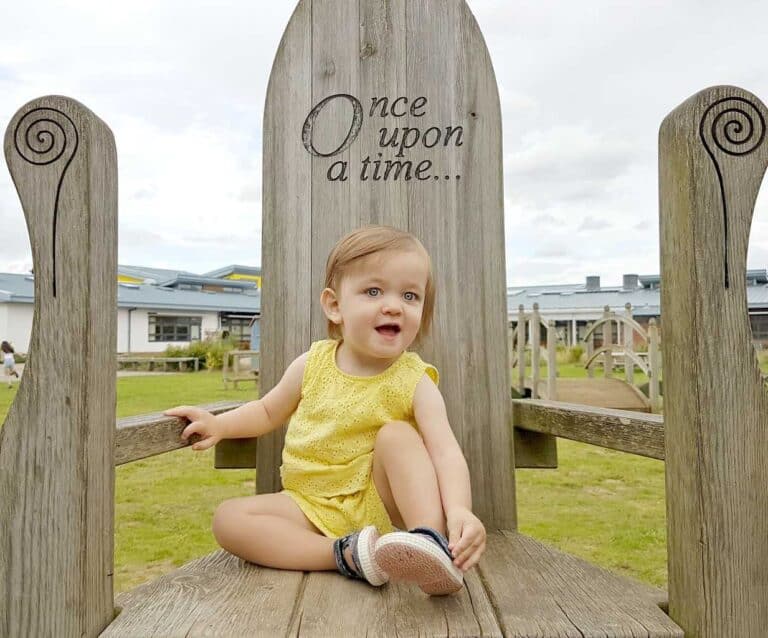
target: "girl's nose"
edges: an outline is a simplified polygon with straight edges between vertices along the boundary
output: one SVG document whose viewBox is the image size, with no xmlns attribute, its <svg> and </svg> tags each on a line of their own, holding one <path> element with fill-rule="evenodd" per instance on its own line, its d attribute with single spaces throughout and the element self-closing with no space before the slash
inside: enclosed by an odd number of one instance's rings
<svg viewBox="0 0 768 638">
<path fill-rule="evenodd" d="M 382 311 L 386 314 L 400 314 L 402 311 L 402 307 L 399 299 L 389 297 L 385 297 L 383 301 L 382 307 Z"/>
</svg>

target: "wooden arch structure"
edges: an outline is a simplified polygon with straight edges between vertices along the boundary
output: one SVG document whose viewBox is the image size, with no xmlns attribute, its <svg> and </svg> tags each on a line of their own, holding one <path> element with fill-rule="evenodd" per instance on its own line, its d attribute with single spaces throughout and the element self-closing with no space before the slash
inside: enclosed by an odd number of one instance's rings
<svg viewBox="0 0 768 638">
<path fill-rule="evenodd" d="M 134 418 L 114 425 L 116 185 L 115 149 L 108 127 L 83 106 L 67 98 L 45 97 L 21 107 L 8 128 L 4 151 L 30 227 L 35 263 L 35 318 L 29 368 L 0 436 L 0 636 L 22 636 L 449 635 L 460 636 L 648 636 L 759 637 L 768 625 L 768 521 L 761 514 L 768 504 L 766 398 L 749 337 L 743 283 L 749 222 L 768 156 L 764 142 L 766 109 L 755 96 L 734 87 L 711 88 L 691 98 L 664 121 L 660 136 L 661 219 L 665 312 L 676 317 L 665 334 L 666 418 L 537 402 L 510 402 L 506 346 L 500 119 L 495 83 L 482 36 L 463 0 L 300 0 L 282 41 L 271 77 L 265 121 L 263 384 L 272 385 L 287 361 L 323 333 L 316 298 L 326 251 L 340 233 L 366 222 L 387 222 L 413 231 L 423 239 L 435 261 L 441 293 L 434 336 L 422 350 L 442 371 L 451 420 L 471 466 L 475 507 L 490 531 L 488 551 L 457 596 L 432 600 L 401 584 L 375 590 L 332 574 L 265 570 L 218 551 L 118 598 L 116 610 L 112 598 L 113 465 L 184 446 L 176 419 Z M 669 615 L 663 593 L 560 553 L 516 532 L 512 414 L 524 449 L 542 435 L 562 435 L 666 459 L 669 524 Z M 258 443 L 259 490 L 277 489 L 278 436 Z M 420 129 L 381 147 L 381 129 Z M 700 340 L 700 326 L 730 330 L 728 339 Z M 727 359 L 730 382 L 723 385 L 717 369 Z"/>
</svg>

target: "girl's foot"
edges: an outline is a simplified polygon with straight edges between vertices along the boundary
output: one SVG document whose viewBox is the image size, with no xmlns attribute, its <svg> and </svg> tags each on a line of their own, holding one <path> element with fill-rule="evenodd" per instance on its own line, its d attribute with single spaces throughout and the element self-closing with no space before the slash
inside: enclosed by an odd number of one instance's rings
<svg viewBox="0 0 768 638">
<path fill-rule="evenodd" d="M 387 573 L 381 569 L 374 557 L 374 550 L 379 539 L 379 534 L 375 526 L 368 526 L 357 532 L 338 539 L 334 543 L 334 555 L 339 572 L 349 578 L 364 580 L 374 586 L 381 586 L 389 580 Z"/>
<path fill-rule="evenodd" d="M 408 532 L 395 532 L 382 536 L 376 544 L 375 555 L 376 562 L 390 577 L 393 581 L 404 581 L 416 583 L 428 595 L 445 595 L 457 592 L 463 587 L 463 572 L 453 564 L 453 559 L 444 536 L 434 529 L 425 527 L 414 529 Z"/>
</svg>

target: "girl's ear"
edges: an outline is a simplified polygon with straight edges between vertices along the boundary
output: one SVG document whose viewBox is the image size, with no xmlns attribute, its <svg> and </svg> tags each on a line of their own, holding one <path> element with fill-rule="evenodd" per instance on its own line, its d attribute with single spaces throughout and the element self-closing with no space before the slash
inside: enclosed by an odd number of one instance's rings
<svg viewBox="0 0 768 638">
<path fill-rule="evenodd" d="M 341 325 L 342 321 L 339 305 L 339 301 L 336 292 L 330 288 L 325 288 L 321 293 L 320 300 L 323 311 L 328 320 L 337 325 Z"/>
</svg>

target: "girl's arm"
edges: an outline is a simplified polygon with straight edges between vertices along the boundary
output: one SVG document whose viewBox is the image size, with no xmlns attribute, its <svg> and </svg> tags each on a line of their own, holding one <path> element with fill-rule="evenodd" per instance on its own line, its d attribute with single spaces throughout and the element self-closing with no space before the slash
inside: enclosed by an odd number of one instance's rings
<svg viewBox="0 0 768 638">
<path fill-rule="evenodd" d="M 434 382 L 425 374 L 419 382 L 414 395 L 414 415 L 424 442 L 436 471 L 444 510 L 447 517 L 455 508 L 472 509 L 469 470 L 464 456 L 449 423 L 443 397 Z"/>
<path fill-rule="evenodd" d="M 485 549 L 486 541 L 486 532 L 482 523 L 472 512 L 471 490 L 469 470 L 464 456 L 449 424 L 443 398 L 434 382 L 425 374 L 419 382 L 414 395 L 414 414 L 425 445 L 435 468 L 447 526 L 449 544 L 456 566 L 466 571 L 477 563 Z"/>
<path fill-rule="evenodd" d="M 301 394 L 301 386 L 308 353 L 304 353 L 290 364 L 278 384 L 261 399 L 249 402 L 234 410 L 215 416 L 203 409 L 192 406 L 180 406 L 166 411 L 165 415 L 188 418 L 191 422 L 181 434 L 185 440 L 194 433 L 200 435 L 201 439 L 192 445 L 193 450 L 206 450 L 225 438 L 244 438 L 257 437 L 272 431 L 287 421 L 298 405 Z"/>
</svg>

